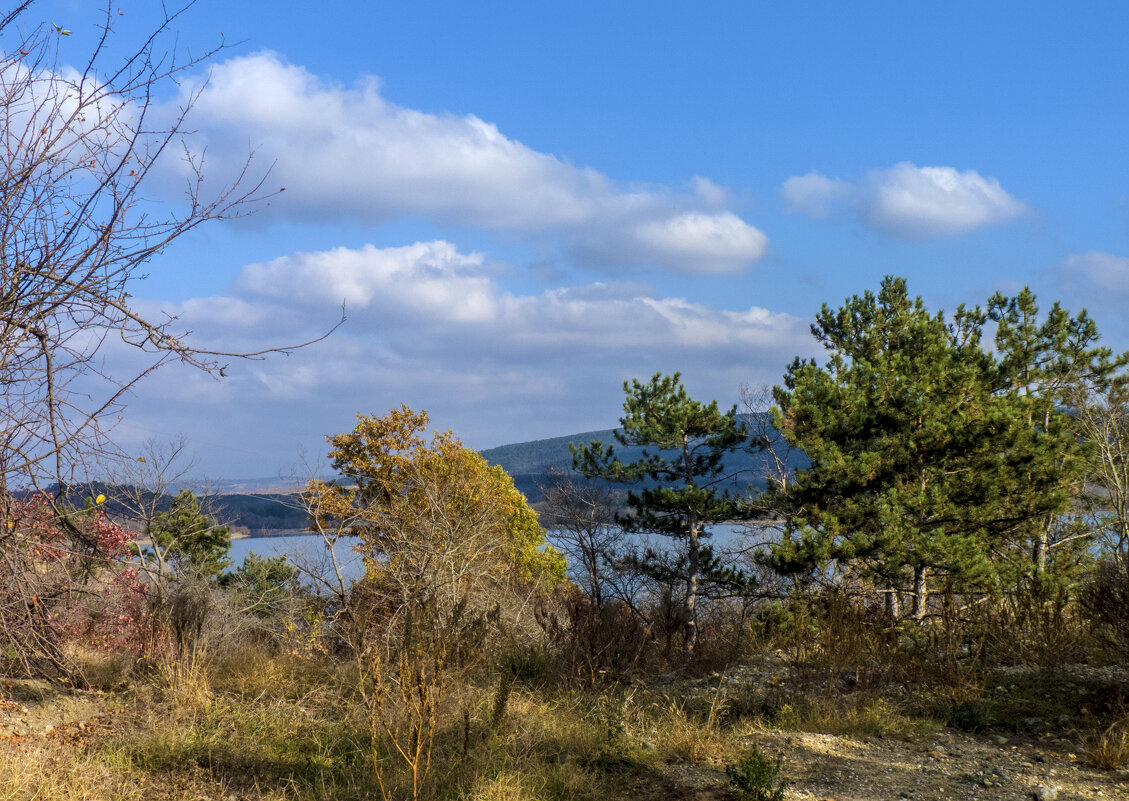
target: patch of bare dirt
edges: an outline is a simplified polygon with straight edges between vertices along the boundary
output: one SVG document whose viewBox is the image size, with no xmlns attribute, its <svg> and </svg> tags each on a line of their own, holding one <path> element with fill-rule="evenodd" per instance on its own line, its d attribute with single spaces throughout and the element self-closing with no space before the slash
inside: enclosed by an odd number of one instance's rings
<svg viewBox="0 0 1129 801">
<path fill-rule="evenodd" d="M 102 725 L 110 713 L 106 697 L 103 693 L 61 690 L 44 681 L 17 679 L 0 679 L 0 742 L 19 742 L 24 740 L 48 737 L 61 738 Z"/>
<path fill-rule="evenodd" d="M 771 733 L 758 737 L 758 746 L 768 754 L 783 756 L 783 774 L 792 782 L 786 797 L 798 799 L 834 799 L 838 801 L 872 801 L 876 799 L 913 799 L 917 801 L 943 801 L 947 799 L 991 799 L 1001 801 L 1089 799 L 1129 798 L 1126 772 L 1103 772 L 1083 764 L 1077 755 L 1055 744 L 1009 741 L 1001 745 L 993 739 L 946 731 L 942 735 L 918 742 L 812 734 Z"/>
<path fill-rule="evenodd" d="M 971 734 L 940 726 L 913 737 L 852 736 L 766 730 L 745 739 L 768 758 L 782 757 L 781 777 L 787 781 L 786 799 L 830 801 L 1038 801 L 1079 801 L 1083 799 L 1129 799 L 1129 769 L 1102 771 L 1088 764 L 1076 738 L 1048 732 L 1005 736 L 1001 733 Z M 716 691 L 721 680 L 725 696 L 734 697 L 753 690 L 778 690 L 785 694 L 799 681 L 794 667 L 782 652 L 767 654 L 729 672 L 723 680 L 718 674 L 693 682 L 685 695 L 705 699 Z M 695 788 L 699 798 L 710 798 L 711 789 L 729 786 L 721 766 L 667 765 L 667 769 L 684 787 Z M 1123 676 L 1114 668 L 1097 678 L 1112 683 Z M 905 687 L 890 687 L 891 698 L 904 695 Z M 1097 670 L 1079 666 L 1077 679 Z"/>
</svg>

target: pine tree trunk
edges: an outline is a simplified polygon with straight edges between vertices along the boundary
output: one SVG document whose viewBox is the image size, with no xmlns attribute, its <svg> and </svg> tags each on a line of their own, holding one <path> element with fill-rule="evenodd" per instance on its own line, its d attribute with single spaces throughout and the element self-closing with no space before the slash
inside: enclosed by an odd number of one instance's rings
<svg viewBox="0 0 1129 801">
<path fill-rule="evenodd" d="M 920 620 L 924 619 L 926 612 L 928 592 L 927 587 L 927 577 L 928 569 L 922 565 L 914 568 L 914 589 L 912 611 L 912 615 L 915 620 Z"/>
<path fill-rule="evenodd" d="M 688 588 L 687 606 L 688 616 L 686 642 L 686 650 L 690 652 L 696 649 L 698 637 L 697 618 L 696 610 L 698 590 L 700 565 L 699 542 L 699 521 L 696 515 L 691 512 L 689 519 Z M 688 487 L 694 487 L 694 473 L 691 462 L 691 456 L 688 435 L 682 434 L 682 455 L 685 482 Z"/>
<path fill-rule="evenodd" d="M 699 541 L 699 531 L 697 522 L 692 520 L 690 525 L 688 563 L 688 582 L 687 605 L 688 617 L 686 639 L 686 651 L 693 651 L 697 644 L 697 622 L 696 611 L 700 564 Z"/>
<path fill-rule="evenodd" d="M 886 597 L 886 610 L 889 615 L 896 620 L 901 618 L 900 600 L 896 586 L 891 585 L 887 588 Z"/>
<path fill-rule="evenodd" d="M 1033 559 L 1036 576 L 1041 577 L 1046 570 L 1047 552 L 1049 545 L 1048 525 L 1045 524 L 1040 527 L 1035 540 Z"/>
</svg>

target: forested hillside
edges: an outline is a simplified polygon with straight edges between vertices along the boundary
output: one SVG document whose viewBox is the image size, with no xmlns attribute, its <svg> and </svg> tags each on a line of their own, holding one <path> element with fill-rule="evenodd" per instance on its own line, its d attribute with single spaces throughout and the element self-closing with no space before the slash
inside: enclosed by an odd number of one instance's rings
<svg viewBox="0 0 1129 801">
<path fill-rule="evenodd" d="M 641 446 L 621 446 L 616 442 L 615 435 L 618 429 L 605 429 L 494 447 L 481 452 L 488 462 L 500 466 L 513 477 L 515 484 L 533 504 L 544 500 L 542 488 L 554 470 L 570 470 L 573 463 L 569 445 L 583 445 L 596 441 L 615 445 L 616 456 L 625 461 L 634 461 L 641 458 L 645 449 Z M 768 473 L 774 469 L 773 461 L 765 451 L 757 447 L 757 435 L 772 424 L 767 414 L 744 414 L 737 417 L 745 424 L 749 435 L 747 447 L 730 452 L 725 456 L 723 474 L 727 479 L 723 484 L 733 491 L 743 493 L 750 488 L 763 488 Z M 781 453 L 790 470 L 807 465 L 803 455 L 797 451 Z M 648 451 L 669 458 L 675 451 L 649 448 Z M 639 486 L 647 486 L 652 483 L 644 479 Z"/>
</svg>

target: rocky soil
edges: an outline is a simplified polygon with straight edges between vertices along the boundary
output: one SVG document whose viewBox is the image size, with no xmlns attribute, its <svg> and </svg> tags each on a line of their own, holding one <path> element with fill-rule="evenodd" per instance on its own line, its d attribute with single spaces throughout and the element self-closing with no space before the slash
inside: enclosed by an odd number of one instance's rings
<svg viewBox="0 0 1129 801">
<path fill-rule="evenodd" d="M 926 733 L 906 737 L 851 736 L 766 730 L 746 738 L 766 756 L 782 758 L 782 775 L 788 782 L 786 799 L 830 801 L 1027 801 L 1076 801 L 1082 799 L 1129 799 L 1129 770 L 1103 771 L 1088 765 L 1076 738 L 1060 733 L 1010 735 L 965 733 L 937 725 Z M 113 728 L 116 704 L 110 696 L 98 693 L 59 693 L 44 683 L 0 681 L 0 747 L 75 747 L 96 732 Z M 641 799 L 694 799 L 701 801 L 733 799 L 722 766 L 673 761 L 633 775 L 627 770 L 623 782 L 636 785 Z M 737 672 L 735 682 L 775 685 L 787 681 L 785 661 L 770 658 Z M 690 698 L 696 692 L 704 696 L 717 686 L 717 679 L 711 677 L 686 690 Z"/>
<path fill-rule="evenodd" d="M 1080 799 L 1129 799 L 1129 763 L 1117 771 L 1104 771 L 1089 765 L 1077 728 L 1086 709 L 1074 709 L 1075 715 L 1061 714 L 1049 722 L 1031 713 L 1014 723 L 1023 733 L 1008 733 L 1005 726 L 977 735 L 936 724 L 918 733 L 901 736 L 852 736 L 767 730 L 746 739 L 764 755 L 782 759 L 781 775 L 788 783 L 785 798 L 826 801 L 945 801 L 952 799 L 975 801 L 1076 801 Z M 781 651 L 758 658 L 724 676 L 715 675 L 694 683 L 686 694 L 704 701 L 722 682 L 724 696 L 731 699 L 774 688 L 784 696 L 801 681 Z M 1127 677 L 1125 669 L 1076 666 L 1062 670 L 1047 692 L 1080 693 L 1088 686 L 1103 687 L 1124 686 Z M 687 765 L 668 765 L 668 771 L 696 790 L 686 798 L 728 798 L 726 778 L 721 764 L 708 769 Z M 996 678 L 1003 683 L 990 693 L 1019 695 L 1030 671 L 1018 668 L 1002 671 Z M 889 696 L 905 695 L 905 687 L 890 687 Z"/>
</svg>

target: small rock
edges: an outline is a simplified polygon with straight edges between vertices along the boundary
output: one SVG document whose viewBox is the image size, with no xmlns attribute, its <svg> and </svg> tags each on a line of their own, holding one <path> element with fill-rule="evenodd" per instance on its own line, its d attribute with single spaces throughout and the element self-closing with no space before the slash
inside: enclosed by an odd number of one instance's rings
<svg viewBox="0 0 1129 801">
<path fill-rule="evenodd" d="M 1033 801 L 1057 801 L 1058 797 L 1058 787 L 1038 786 L 1031 791 L 1030 795 Z"/>
<path fill-rule="evenodd" d="M 1005 746 L 1008 742 L 1008 738 L 1000 735 L 996 735 L 991 738 L 994 743 L 998 746 Z"/>
</svg>

